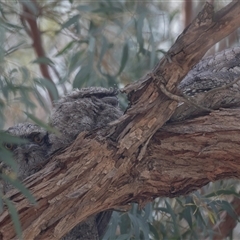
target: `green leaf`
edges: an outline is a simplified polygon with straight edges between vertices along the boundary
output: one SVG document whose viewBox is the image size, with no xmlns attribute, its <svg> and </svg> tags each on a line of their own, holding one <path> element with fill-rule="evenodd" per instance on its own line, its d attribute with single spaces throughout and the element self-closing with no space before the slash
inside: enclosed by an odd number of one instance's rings
<svg viewBox="0 0 240 240">
<path fill-rule="evenodd" d="M 6 143 L 4 142 L 18 144 L 24 143 L 28 142 L 26 140 L 16 136 L 13 136 L 8 133 L 4 131 L 0 131 L 0 144 Z"/>
<path fill-rule="evenodd" d="M 152 218 L 152 214 L 151 216 L 152 210 L 152 203 L 147 203 L 145 207 L 144 208 L 145 213 L 143 217 L 144 221 L 146 221 L 150 218 Z"/>
<path fill-rule="evenodd" d="M 33 79 L 34 81 L 37 85 L 47 89 L 51 94 L 52 95 L 54 100 L 57 100 L 59 97 L 57 89 L 54 83 L 48 79 L 44 78 L 35 78 Z"/>
<path fill-rule="evenodd" d="M 5 56 L 9 55 L 14 52 L 18 50 L 20 46 L 21 46 L 26 43 L 25 42 L 24 40 L 23 42 L 21 42 L 15 45 L 10 48 L 5 52 Z"/>
<path fill-rule="evenodd" d="M 159 225 L 158 223 L 160 231 L 164 238 L 162 239 L 166 239 L 167 237 L 167 231 L 164 225 L 160 222 L 159 221 Z"/>
<path fill-rule="evenodd" d="M 128 53 L 129 49 L 128 42 L 127 40 L 126 43 L 124 45 L 122 53 L 121 64 L 117 75 L 118 75 L 122 72 L 126 65 L 128 58 Z"/>
<path fill-rule="evenodd" d="M 3 194 L 1 189 L 0 192 L 0 212 L 4 211 L 3 210 L 3 205 L 4 207 L 3 202 Z"/>
<path fill-rule="evenodd" d="M 150 59 L 150 68 L 153 68 L 155 64 L 156 57 L 156 53 L 155 44 L 154 37 L 152 31 L 151 25 L 149 23 L 150 33 L 150 38 L 149 42 L 151 46 Z"/>
<path fill-rule="evenodd" d="M 98 68 L 101 73 L 102 73 L 100 64 L 101 64 L 103 58 L 105 54 L 109 47 L 109 44 L 107 38 L 104 36 L 102 36 L 102 42 L 101 40 L 102 44 L 99 58 L 97 65 Z"/>
<path fill-rule="evenodd" d="M 236 190 L 231 190 L 227 189 L 225 190 L 221 189 L 216 191 L 215 191 L 211 193 L 205 195 L 203 196 L 207 198 L 214 197 L 224 195 L 233 195 L 237 197 L 240 197 L 240 194 L 235 191 Z"/>
<path fill-rule="evenodd" d="M 90 36 L 89 40 L 88 51 L 92 53 L 94 52 L 96 40 L 94 37 Z"/>
<path fill-rule="evenodd" d="M 229 202 L 222 200 L 221 202 L 219 199 L 218 203 L 219 202 L 220 207 L 228 213 L 233 219 L 238 220 L 238 216 L 234 210 L 232 206 Z"/>
<path fill-rule="evenodd" d="M 198 207 L 196 211 L 194 211 L 196 220 L 197 220 L 197 224 L 200 225 L 201 224 L 206 227 L 207 227 L 207 225 L 205 219 L 203 217 L 199 208 Z"/>
<path fill-rule="evenodd" d="M 184 212 L 180 213 L 181 218 L 184 218 L 187 222 L 189 226 L 192 230 L 193 226 L 192 221 L 192 213 L 191 208 L 186 206 L 183 211 Z"/>
<path fill-rule="evenodd" d="M 175 235 L 179 235 L 179 231 L 177 222 L 176 215 L 173 210 L 171 206 L 170 205 L 166 199 L 165 202 L 165 203 L 168 211 L 171 216 L 173 221 L 174 233 Z"/>
<path fill-rule="evenodd" d="M 214 224 L 216 223 L 215 218 L 215 217 L 212 211 L 207 211 L 208 218 L 209 218 L 211 223 Z"/>
<path fill-rule="evenodd" d="M 73 45 L 74 44 L 77 42 L 74 40 L 70 42 L 62 49 L 54 56 L 57 57 L 61 55 L 67 51 L 72 49 L 71 48 Z"/>
<path fill-rule="evenodd" d="M 54 65 L 54 62 L 50 59 L 47 57 L 40 57 L 36 59 L 31 62 L 32 63 L 42 64 L 51 65 L 49 66 Z"/>
<path fill-rule="evenodd" d="M 8 28 L 9 31 L 12 27 L 13 29 L 11 30 L 15 30 L 14 31 L 23 29 L 23 27 L 19 25 L 13 24 L 9 22 L 4 22 L 3 25 Z"/>
<path fill-rule="evenodd" d="M 60 134 L 58 130 L 54 128 L 53 128 L 39 119 L 33 115 L 27 112 L 24 112 L 27 116 L 29 118 L 38 125 L 42 127 L 48 131 L 56 134 Z"/>
<path fill-rule="evenodd" d="M 4 58 L 5 52 L 3 47 L 1 47 L 5 45 L 5 41 L 6 33 L 5 29 L 0 23 L 0 63 L 1 65 L 4 61 Z"/>
<path fill-rule="evenodd" d="M 8 166 L 14 171 L 16 172 L 18 168 L 16 161 L 14 161 L 12 152 L 8 151 L 4 146 L 5 143 L 9 143 L 16 144 L 26 143 L 27 141 L 27 140 L 19 138 L 15 136 L 13 136 L 5 132 L 1 131 L 0 132 L 0 161 L 4 163 Z"/>
<path fill-rule="evenodd" d="M 25 81 L 29 79 L 30 79 L 30 75 L 29 71 L 26 67 L 22 66 L 24 67 L 20 67 L 19 69 L 22 75 L 22 79 L 26 80 Z"/>
<path fill-rule="evenodd" d="M 61 27 L 62 29 L 67 28 L 72 25 L 79 21 L 79 19 L 80 15 L 78 14 L 75 15 L 62 24 Z"/>
<path fill-rule="evenodd" d="M 139 17 L 136 22 L 136 28 L 137 34 L 136 38 L 137 36 L 137 41 L 139 45 L 139 53 L 142 52 L 143 52 L 144 46 L 143 48 L 144 43 L 143 34 L 142 35 L 144 21 L 145 17 L 145 14 L 141 13 L 139 16 Z"/>
<path fill-rule="evenodd" d="M 132 233 L 136 239 L 140 239 L 140 233 L 139 229 L 138 218 L 132 214 L 130 213 L 128 213 L 129 218 L 131 219 L 132 227 Z"/>
<path fill-rule="evenodd" d="M 21 183 L 19 179 L 18 179 L 13 175 L 7 175 L 3 173 L 0 173 L 0 177 L 5 181 L 8 182 L 20 191 L 30 202 L 30 203 L 35 204 L 36 204 L 36 200 L 35 199 L 28 189 Z"/>
<path fill-rule="evenodd" d="M 5 164 L 11 168 L 14 172 L 17 172 L 18 166 L 16 162 L 13 158 L 13 156 L 12 152 L 7 151 L 4 147 L 0 147 L 0 162 L 4 163 Z"/>
<path fill-rule="evenodd" d="M 46 106 L 46 102 L 42 95 L 40 94 L 38 89 L 34 88 L 33 93 L 41 107 L 45 108 L 46 111 L 49 111 L 47 107 Z"/>
<path fill-rule="evenodd" d="M 117 240 L 128 240 L 129 239 L 130 240 L 129 234 L 123 234 L 119 235 L 116 239 Z M 115 237 L 116 234 L 114 234 L 114 237 Z M 109 239 L 113 239 L 113 238 L 109 238 Z M 104 240 L 106 238 L 102 239 Z"/>
<path fill-rule="evenodd" d="M 113 212 L 111 219 L 109 223 L 109 226 L 107 231 L 102 240 L 113 239 L 114 239 L 117 227 L 118 227 L 120 220 L 120 214 L 117 212 Z"/>
<path fill-rule="evenodd" d="M 93 10 L 93 6 L 89 5 L 78 5 L 76 8 L 77 10 L 81 12 L 81 11 L 86 12 L 92 12 Z"/>
<path fill-rule="evenodd" d="M 26 6 L 27 9 L 29 9 L 31 13 L 35 16 L 37 16 L 39 13 L 39 9 L 35 2 L 27 1 L 21 1 L 22 4 Z"/>
<path fill-rule="evenodd" d="M 82 87 L 88 78 L 90 73 L 90 66 L 86 66 L 88 65 L 84 66 L 81 66 L 81 68 L 77 74 L 76 75 L 73 81 L 73 88 L 78 88 Z"/>
<path fill-rule="evenodd" d="M 71 56 L 70 62 L 68 67 L 68 71 L 69 75 L 71 73 L 81 66 L 81 65 L 83 61 L 83 57 L 82 57 L 85 52 L 85 50 L 80 50 L 82 51 L 79 51 L 73 54 L 73 56 Z"/>
<path fill-rule="evenodd" d="M 215 202 L 217 201 L 206 200 L 206 201 L 208 205 L 215 214 L 217 216 L 219 212 L 219 209 L 217 207 L 218 203 Z"/>
<path fill-rule="evenodd" d="M 138 222 L 138 224 L 141 230 L 142 230 L 142 234 L 144 235 L 144 240 L 149 240 L 149 236 L 150 232 L 149 231 L 149 227 L 147 223 L 147 221 L 145 221 L 143 217 L 140 216 L 142 215 L 138 215 L 137 217 L 136 215 L 136 218 Z"/>
<path fill-rule="evenodd" d="M 150 231 L 150 235 L 153 235 L 154 237 L 154 239 L 161 239 L 161 238 L 158 232 L 154 226 L 148 223 Z"/>
<path fill-rule="evenodd" d="M 5 198 L 4 197 L 4 202 L 5 202 L 7 206 L 13 222 L 14 228 L 16 232 L 18 239 L 23 239 L 22 236 L 21 224 L 20 223 L 17 211 L 15 207 L 11 202 L 9 199 Z"/>
</svg>

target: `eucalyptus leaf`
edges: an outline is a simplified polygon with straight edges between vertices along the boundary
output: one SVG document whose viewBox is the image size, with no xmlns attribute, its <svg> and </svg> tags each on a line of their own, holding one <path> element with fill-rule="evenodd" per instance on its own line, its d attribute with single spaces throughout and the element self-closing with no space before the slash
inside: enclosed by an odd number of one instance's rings
<svg viewBox="0 0 240 240">
<path fill-rule="evenodd" d="M 174 230 L 174 234 L 177 235 L 179 235 L 179 231 L 177 222 L 176 215 L 173 210 L 171 206 L 170 205 L 166 199 L 165 201 L 166 207 L 168 211 L 172 218 Z"/>
<path fill-rule="evenodd" d="M 5 198 L 4 197 L 4 201 L 6 204 L 10 213 L 12 221 L 13 221 L 14 228 L 16 232 L 18 239 L 23 239 L 22 236 L 22 232 L 21 225 L 19 219 L 19 217 L 17 211 L 15 207 L 9 199 Z"/>
<path fill-rule="evenodd" d="M 205 195 L 206 198 L 214 197 L 218 196 L 227 195 L 233 195 L 237 197 L 240 197 L 240 194 L 235 191 L 236 190 L 226 189 L 220 189 L 218 190 L 213 192 Z"/>
<path fill-rule="evenodd" d="M 68 51 L 72 49 L 73 45 L 77 43 L 76 42 L 74 39 L 73 41 L 71 41 L 63 48 L 54 56 L 57 57 L 62 55 Z"/>
<path fill-rule="evenodd" d="M 75 24 L 76 24 L 77 21 L 79 21 L 80 16 L 81 15 L 77 14 L 73 16 L 61 25 L 61 27 L 62 29 L 67 28 L 72 25 Z"/>
<path fill-rule="evenodd" d="M 54 65 L 54 63 L 50 58 L 46 57 L 40 57 L 36 59 L 31 62 L 32 63 L 42 64 L 51 65 L 49 66 Z"/>
<path fill-rule="evenodd" d="M 19 181 L 19 178 L 18 180 L 14 174 L 5 175 L 7 174 L 3 173 L 0 173 L 0 179 L 1 177 L 4 181 L 8 182 L 21 192 L 30 202 L 30 203 L 35 204 L 36 204 L 36 200 L 35 199 L 28 189 Z"/>
<path fill-rule="evenodd" d="M 47 89 L 51 94 L 52 95 L 54 100 L 57 100 L 59 98 L 58 91 L 54 83 L 48 79 L 44 78 L 35 78 L 33 79 L 34 81 L 37 85 Z"/>
<path fill-rule="evenodd" d="M 38 125 L 42 127 L 48 131 L 59 135 L 60 134 L 58 130 L 54 128 L 53 128 L 41 120 L 36 117 L 32 114 L 27 112 L 24 112 L 28 118 L 29 118 Z"/>
<path fill-rule="evenodd" d="M 83 86 L 84 86 L 84 84 L 87 80 L 90 74 L 90 66 L 86 65 L 84 67 L 83 65 L 76 75 L 73 81 L 73 88 L 79 88 Z"/>
<path fill-rule="evenodd" d="M 229 202 L 222 200 L 223 201 L 219 201 L 219 206 L 229 214 L 233 219 L 238 220 L 239 220 L 239 218 L 237 214 L 234 210 L 232 206 Z"/>
<path fill-rule="evenodd" d="M 127 40 L 123 47 L 122 53 L 121 64 L 117 75 L 121 74 L 121 73 L 124 69 L 128 60 L 129 50 L 128 42 Z"/>
</svg>

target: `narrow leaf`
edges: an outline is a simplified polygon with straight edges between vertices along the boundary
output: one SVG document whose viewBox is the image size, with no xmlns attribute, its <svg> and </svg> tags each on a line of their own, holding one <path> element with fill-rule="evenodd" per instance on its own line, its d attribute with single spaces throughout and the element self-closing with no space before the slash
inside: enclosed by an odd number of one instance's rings
<svg viewBox="0 0 240 240">
<path fill-rule="evenodd" d="M 128 58 L 128 54 L 129 48 L 128 43 L 127 41 L 124 45 L 122 53 L 121 64 L 117 75 L 118 75 L 122 72 L 126 65 Z"/>
<path fill-rule="evenodd" d="M 225 201 L 219 201 L 221 202 L 220 204 L 221 208 L 227 212 L 233 219 L 238 220 L 238 216 L 234 210 L 232 206 L 229 202 Z"/>
<path fill-rule="evenodd" d="M 171 206 L 170 205 L 166 199 L 165 202 L 167 209 L 171 216 L 172 217 L 174 230 L 175 235 L 179 235 L 178 225 L 177 224 L 176 215 L 173 210 Z"/>
<path fill-rule="evenodd" d="M 76 75 L 73 81 L 73 88 L 79 88 L 83 86 L 90 73 L 90 66 L 85 65 L 87 66 L 82 66 L 78 73 Z"/>
<path fill-rule="evenodd" d="M 66 52 L 66 51 L 71 50 L 71 46 L 72 47 L 75 42 L 76 44 L 76 41 L 74 40 L 70 42 L 62 49 L 55 55 L 55 57 L 59 56 Z"/>
<path fill-rule="evenodd" d="M 61 29 L 67 28 L 73 24 L 75 24 L 79 19 L 80 15 L 78 14 L 76 15 L 75 15 L 62 24 L 61 28 L 63 28 Z"/>
<path fill-rule="evenodd" d="M 60 134 L 58 130 L 54 128 L 53 128 L 39 119 L 34 116 L 34 115 L 27 112 L 24 112 L 27 116 L 29 118 L 38 125 L 44 128 L 48 131 L 56 134 Z"/>
<path fill-rule="evenodd" d="M 236 197 L 240 197 L 240 194 L 233 190 L 228 190 L 230 189 L 226 190 L 221 189 L 216 191 L 215 191 L 211 193 L 205 195 L 205 197 L 209 198 L 212 197 L 224 195 L 235 195 Z"/>
<path fill-rule="evenodd" d="M 16 178 L 11 176 L 12 175 L 7 175 L 3 173 L 0 173 L 0 177 L 5 181 L 10 183 L 11 184 L 21 192 L 30 202 L 30 203 L 35 204 L 36 204 L 36 200 L 35 199 L 28 189 L 21 183 L 19 179 Z"/>
<path fill-rule="evenodd" d="M 54 83 L 46 78 L 35 78 L 33 79 L 34 81 L 37 85 L 47 89 L 52 95 L 54 100 L 57 100 L 59 98 L 58 91 Z"/>
<path fill-rule="evenodd" d="M 47 57 L 40 57 L 36 59 L 31 62 L 32 63 L 44 64 L 49 65 L 54 65 L 54 62 L 50 59 Z"/>
<path fill-rule="evenodd" d="M 11 202 L 11 201 L 6 198 L 4 198 L 4 202 L 5 202 L 7 206 L 11 216 L 13 222 L 14 228 L 16 232 L 17 236 L 19 239 L 23 239 L 22 236 L 21 223 L 20 225 L 19 217 L 17 211 L 15 207 Z"/>
</svg>

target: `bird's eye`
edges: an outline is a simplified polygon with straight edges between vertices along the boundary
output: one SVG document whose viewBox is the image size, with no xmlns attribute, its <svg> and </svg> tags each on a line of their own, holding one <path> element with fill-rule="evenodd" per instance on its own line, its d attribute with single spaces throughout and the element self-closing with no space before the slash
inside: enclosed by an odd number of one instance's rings
<svg viewBox="0 0 240 240">
<path fill-rule="evenodd" d="M 10 143 L 5 143 L 4 146 L 7 150 L 13 150 L 15 146 L 14 144 Z"/>
<path fill-rule="evenodd" d="M 33 139 L 33 141 L 37 143 L 41 143 L 43 139 L 43 137 L 42 139 L 40 135 L 35 135 Z"/>
</svg>

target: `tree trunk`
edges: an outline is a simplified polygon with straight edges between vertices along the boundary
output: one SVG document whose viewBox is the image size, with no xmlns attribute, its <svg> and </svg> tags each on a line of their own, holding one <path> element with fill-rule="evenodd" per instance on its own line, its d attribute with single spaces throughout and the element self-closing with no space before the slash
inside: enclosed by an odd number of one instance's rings
<svg viewBox="0 0 240 240">
<path fill-rule="evenodd" d="M 24 182 L 34 195 L 37 201 L 37 206 L 31 206 L 25 198 L 15 189 L 7 194 L 17 207 L 22 225 L 24 239 L 59 239 L 73 228 L 77 224 L 93 214 L 109 209 L 117 209 L 128 208 L 130 202 L 137 202 L 141 206 L 157 197 L 174 197 L 188 193 L 197 189 L 212 181 L 227 178 L 240 176 L 240 153 L 238 149 L 240 142 L 240 116 L 239 109 L 222 109 L 214 111 L 207 115 L 179 122 L 168 122 L 178 106 L 177 101 L 171 99 L 162 92 L 163 86 L 172 93 L 177 94 L 176 86 L 188 72 L 203 56 L 210 47 L 240 26 L 240 1 L 234 1 L 218 12 L 214 13 L 212 5 L 207 3 L 197 17 L 179 37 L 166 55 L 149 74 L 138 81 L 125 87 L 123 91 L 127 93 L 130 101 L 129 108 L 123 116 L 109 126 L 91 133 L 81 133 L 69 147 L 56 153 L 42 170 L 31 176 Z M 2 239 L 11 239 L 16 237 L 9 214 L 6 210 L 0 217 L 0 233 Z"/>
</svg>

